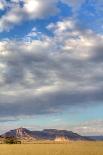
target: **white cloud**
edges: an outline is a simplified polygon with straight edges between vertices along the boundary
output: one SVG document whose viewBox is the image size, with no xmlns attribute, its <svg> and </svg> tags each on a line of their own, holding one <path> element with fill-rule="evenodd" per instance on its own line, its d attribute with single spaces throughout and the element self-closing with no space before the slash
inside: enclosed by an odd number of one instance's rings
<svg viewBox="0 0 103 155">
<path fill-rule="evenodd" d="M 4 10 L 7 4 L 5 0 L 1 0 L 0 3 L 0 10 Z"/>
<path fill-rule="evenodd" d="M 3 10 L 4 8 L 3 4 L 0 2 L 0 10 Z"/>
<path fill-rule="evenodd" d="M 47 17 L 48 16 L 54 15 L 58 13 L 60 11 L 58 7 L 57 8 L 57 4 L 59 0 L 43 0 L 45 1 L 39 0 L 20 0 L 24 3 L 23 7 L 20 6 L 20 2 L 19 0 L 12 0 L 12 1 L 7 3 L 5 0 L 2 0 L 0 3 L 1 10 L 2 9 L 6 8 L 4 7 L 9 7 L 8 12 L 7 12 L 1 17 L 0 24 L 0 32 L 7 31 L 8 31 L 13 27 L 16 25 L 20 24 L 25 20 L 29 20 L 42 19 Z M 78 8 L 79 4 L 80 6 L 82 2 L 82 0 L 75 1 L 67 0 L 69 1 L 62 0 L 62 2 L 72 6 L 74 8 Z"/>
<path fill-rule="evenodd" d="M 57 4 L 57 3 L 61 1 L 63 3 L 72 7 L 73 11 L 73 17 L 77 16 L 80 8 L 85 2 L 85 0 L 12 0 L 7 2 L 6 0 L 1 0 L 0 3 L 0 9 L 3 10 L 6 8 L 10 8 L 2 16 L 0 20 L 0 32 L 7 31 L 8 31 L 16 25 L 20 24 L 24 21 L 27 20 L 43 19 L 49 16 L 51 16 L 55 15 L 60 11 L 61 11 Z M 95 13 L 100 17 L 101 13 L 102 15 L 102 11 L 101 7 L 102 1 L 100 0 L 98 1 L 94 1 L 93 6 L 94 7 L 96 12 Z M 84 10 L 84 14 L 91 15 L 91 12 L 87 11 Z M 22 7 L 20 6 L 20 2 L 24 3 L 23 4 Z M 96 22 L 100 23 L 100 20 L 96 20 Z M 13 17 L 12 19 L 10 18 Z"/>
<path fill-rule="evenodd" d="M 31 1 L 27 1 L 27 4 L 26 2 L 24 6 L 27 11 L 27 12 L 32 13 L 35 11 L 35 12 L 39 11 L 37 10 L 40 9 L 40 7 L 39 9 L 40 5 L 38 1 L 30 0 Z"/>
<path fill-rule="evenodd" d="M 80 134 L 85 135 L 89 135 L 87 136 L 92 135 L 92 136 L 95 135 L 102 135 L 103 133 L 103 120 L 93 120 L 91 121 L 85 122 L 78 125 L 74 127 L 72 127 L 72 130 L 79 133 Z"/>
<path fill-rule="evenodd" d="M 14 25 L 17 25 L 21 23 L 22 21 L 27 20 L 37 19 L 41 19 L 50 15 L 55 15 L 58 11 L 58 9 L 55 4 L 57 2 L 54 0 L 50 1 L 44 0 L 46 1 L 38 0 L 39 1 L 35 0 L 25 0 L 24 2 L 24 6 L 22 7 L 20 7 L 19 2 L 18 0 L 18 3 L 11 3 L 11 7 L 9 3 L 10 9 L 6 14 L 5 14 L 1 17 L 0 24 L 0 29 L 1 33 L 3 31 L 7 31 L 11 29 Z"/>
</svg>

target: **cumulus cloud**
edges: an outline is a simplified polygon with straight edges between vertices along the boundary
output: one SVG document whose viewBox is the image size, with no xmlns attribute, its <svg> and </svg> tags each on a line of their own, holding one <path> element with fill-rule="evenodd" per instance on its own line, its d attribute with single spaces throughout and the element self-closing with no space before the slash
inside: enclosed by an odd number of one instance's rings
<svg viewBox="0 0 103 155">
<path fill-rule="evenodd" d="M 57 6 L 57 2 L 58 4 L 59 0 L 43 0 L 45 1 L 39 0 L 20 0 L 22 1 L 16 0 L 8 1 L 2 0 L 0 3 L 0 7 L 3 11 L 3 9 L 7 9 L 6 13 L 3 14 L 0 20 L 0 32 L 7 31 L 8 31 L 16 25 L 18 25 L 22 23 L 22 22 L 26 20 L 26 21 L 29 20 L 42 19 L 49 16 L 57 14 L 60 10 Z M 66 4 L 70 6 L 75 10 L 83 3 L 83 0 L 74 1 L 68 0 L 69 1 L 61 0 L 61 2 Z"/>
<path fill-rule="evenodd" d="M 5 31 L 9 31 L 14 25 L 17 25 L 21 23 L 22 21 L 27 20 L 43 19 L 43 18 L 48 16 L 51 15 L 55 15 L 58 11 L 58 7 L 57 9 L 56 4 L 57 0 L 48 1 L 48 0 L 43 1 L 41 0 L 23 0 L 22 3 L 23 1 L 23 5 L 21 8 L 20 1 L 12 1 L 7 5 L 9 5 L 9 9 L 6 14 L 3 15 L 0 20 L 0 30 L 1 32 Z"/>
<path fill-rule="evenodd" d="M 78 29 L 75 23 L 72 19 L 66 19 L 55 24 L 52 23 L 46 27 L 48 30 L 52 31 L 53 35 L 54 36 L 50 37 L 38 32 L 35 28 L 24 38 L 30 37 L 31 41 L 32 42 L 18 41 L 13 40 L 3 41 L 0 42 L 0 116 L 2 117 L 7 116 L 12 117 L 10 116 L 31 115 L 44 114 L 51 113 L 51 114 L 60 112 L 64 109 L 68 107 L 68 109 L 72 107 L 77 108 L 83 107 L 89 105 L 90 106 L 97 104 L 97 102 L 102 104 L 103 98 L 103 81 L 102 83 L 103 75 L 102 70 L 103 64 L 100 60 L 99 55 L 98 49 L 101 49 L 99 53 L 102 53 L 102 48 L 103 36 L 96 34 L 90 30 L 85 30 L 85 31 Z M 32 38 L 32 35 L 40 33 L 40 38 Z M 96 46 L 95 46 L 98 41 L 100 43 Z"/>
<path fill-rule="evenodd" d="M 82 6 L 82 5 L 86 3 L 86 0 L 43 0 L 45 1 L 39 0 L 10 0 L 12 1 L 1 0 L 0 3 L 0 9 L 2 10 L 6 10 L 2 16 L 0 18 L 0 32 L 8 31 L 16 25 L 18 25 L 22 23 L 24 21 L 40 19 L 42 19 L 52 16 L 56 15 L 61 11 L 59 7 L 58 8 L 58 3 L 61 2 L 71 7 L 73 11 L 73 16 L 76 16 L 77 18 L 80 9 Z M 93 16 L 95 17 L 96 15 L 100 17 L 99 19 L 101 18 L 102 10 L 102 4 L 103 2 L 101 0 L 95 1 L 94 0 L 92 5 L 92 0 L 90 3 L 95 10 L 95 12 L 91 12 L 88 10 L 83 10 L 83 15 L 86 16 Z M 97 17 L 95 21 L 94 17 L 93 20 L 96 24 L 96 21 L 100 26 L 101 20 L 97 20 Z"/>
</svg>

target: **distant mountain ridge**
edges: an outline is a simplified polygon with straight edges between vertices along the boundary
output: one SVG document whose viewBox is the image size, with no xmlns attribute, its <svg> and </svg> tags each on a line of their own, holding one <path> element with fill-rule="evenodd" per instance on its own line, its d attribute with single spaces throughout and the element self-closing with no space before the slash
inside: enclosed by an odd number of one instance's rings
<svg viewBox="0 0 103 155">
<path fill-rule="evenodd" d="M 64 130 L 50 129 L 45 129 L 41 131 L 31 131 L 25 128 L 20 128 L 12 130 L 11 130 L 0 136 L 7 138 L 5 137 L 14 137 L 19 139 L 40 140 L 54 140 L 59 138 L 59 140 L 61 136 L 61 139 L 72 140 L 91 140 L 90 138 L 82 136 L 76 133 L 74 133 L 71 131 Z"/>
<path fill-rule="evenodd" d="M 103 136 L 102 135 L 100 136 L 87 136 L 90 138 L 97 141 L 103 141 Z"/>
</svg>

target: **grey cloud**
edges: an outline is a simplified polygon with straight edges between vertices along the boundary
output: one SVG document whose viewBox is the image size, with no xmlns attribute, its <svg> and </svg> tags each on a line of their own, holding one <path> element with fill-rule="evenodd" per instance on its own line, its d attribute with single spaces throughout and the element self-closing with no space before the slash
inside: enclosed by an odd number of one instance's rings
<svg viewBox="0 0 103 155">
<path fill-rule="evenodd" d="M 102 104 L 103 98 L 103 83 L 102 79 L 103 75 L 102 68 L 103 68 L 103 64 L 99 65 L 100 64 L 94 61 L 94 57 L 99 57 L 97 51 L 95 47 L 95 43 L 99 40 L 103 41 L 102 37 L 88 31 L 84 33 L 77 29 L 73 23 L 71 24 L 73 27 L 73 31 L 68 31 L 68 26 L 70 26 L 70 22 L 68 19 L 65 21 L 59 22 L 59 26 L 56 26 L 56 29 L 53 30 L 55 36 L 51 37 L 45 36 L 43 35 L 41 40 L 32 40 L 32 42 L 28 44 L 24 42 L 14 41 L 6 41 L 0 43 L 0 50 L 2 51 L 0 54 L 0 71 L 3 70 L 0 74 L 0 85 L 1 83 L 0 92 L 0 117 L 9 116 L 31 115 L 46 114 L 50 113 L 52 114 L 62 112 L 66 108 L 70 109 L 73 105 L 74 108 L 80 108 L 86 106 L 94 106 L 98 103 Z M 65 32 L 63 31 L 65 27 Z M 76 35 L 77 37 L 72 37 Z M 90 58 L 93 57 L 93 60 Z"/>
<path fill-rule="evenodd" d="M 94 47 L 92 51 L 92 53 L 90 59 L 90 60 L 94 61 L 92 62 L 102 63 L 103 59 L 103 45 L 99 44 L 99 45 Z"/>
<path fill-rule="evenodd" d="M 34 90 L 28 90 L 26 93 L 25 89 L 23 94 L 17 96 L 9 95 L 11 96 L 5 95 L 2 99 L 0 103 L 0 116 L 2 117 L 9 116 L 18 117 L 16 116 L 28 115 L 28 116 L 32 115 L 36 115 L 41 114 L 39 115 L 46 114 L 53 114 L 62 112 L 65 108 L 69 108 L 68 109 L 72 107 L 77 108 L 79 108 L 87 106 L 94 105 L 98 102 L 102 102 L 103 100 L 103 90 L 101 89 L 102 90 L 87 91 L 82 92 L 81 90 L 71 92 L 70 90 L 66 90 L 63 88 L 58 88 L 61 90 L 55 90 L 52 92 L 48 92 L 44 94 L 40 94 L 36 95 L 35 92 L 33 93 Z M 28 94 L 30 95 L 27 95 Z"/>
</svg>

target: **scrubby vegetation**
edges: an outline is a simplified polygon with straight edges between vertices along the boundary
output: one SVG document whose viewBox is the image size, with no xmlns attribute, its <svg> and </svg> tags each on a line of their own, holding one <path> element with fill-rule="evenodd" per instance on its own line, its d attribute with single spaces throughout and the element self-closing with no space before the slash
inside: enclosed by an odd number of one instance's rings
<svg viewBox="0 0 103 155">
<path fill-rule="evenodd" d="M 20 141 L 13 137 L 6 137 L 8 138 L 4 139 L 4 143 L 7 144 L 21 144 L 21 141 Z"/>
</svg>

